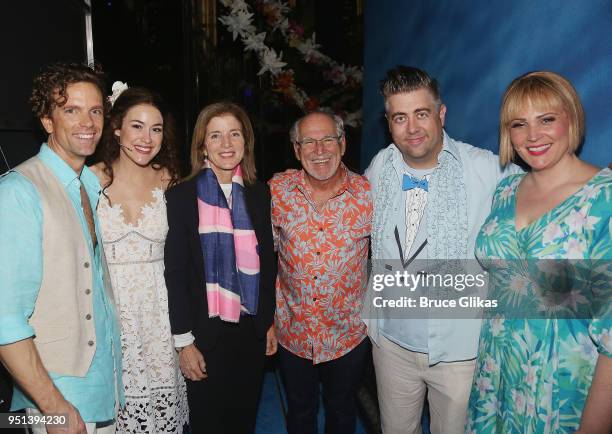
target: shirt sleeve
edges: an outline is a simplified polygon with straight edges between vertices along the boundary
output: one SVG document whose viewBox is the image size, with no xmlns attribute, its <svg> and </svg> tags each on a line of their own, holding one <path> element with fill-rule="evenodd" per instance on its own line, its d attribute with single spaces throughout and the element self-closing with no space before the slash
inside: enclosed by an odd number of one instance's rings
<svg viewBox="0 0 612 434">
<path fill-rule="evenodd" d="M 276 189 L 274 184 L 271 180 L 268 184 L 270 188 L 271 198 L 270 204 L 271 210 L 271 222 L 273 238 L 274 251 L 277 252 L 278 250 L 279 237 L 278 216 L 278 209 L 275 205 L 275 191 Z"/>
<path fill-rule="evenodd" d="M 173 335 L 174 347 L 178 349 L 178 348 L 182 348 L 187 346 L 190 345 L 195 342 L 195 338 L 190 330 L 189 332 L 181 334 L 175 335 Z"/>
<path fill-rule="evenodd" d="M 33 185 L 19 173 L 11 172 L 0 180 L 0 277 L 0 330 L 0 345 L 10 344 L 34 336 L 34 329 L 30 326 L 28 321 L 33 312 L 42 279 L 42 211 L 40 207 L 38 193 Z"/>
</svg>

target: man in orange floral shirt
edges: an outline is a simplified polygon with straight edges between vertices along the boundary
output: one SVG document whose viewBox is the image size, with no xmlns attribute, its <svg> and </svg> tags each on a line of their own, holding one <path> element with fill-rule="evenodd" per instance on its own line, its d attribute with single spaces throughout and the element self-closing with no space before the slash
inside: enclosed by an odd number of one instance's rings
<svg viewBox="0 0 612 434">
<path fill-rule="evenodd" d="M 272 198 L 272 220 L 275 242 L 279 257 L 279 270 L 277 284 L 277 306 L 275 323 L 279 344 L 279 361 L 288 400 L 288 434 L 316 432 L 319 380 L 322 384 L 327 433 L 354 433 L 356 422 L 355 392 L 361 377 L 364 359 L 369 349 L 364 325 L 360 318 L 363 297 L 367 284 L 367 260 L 372 211 L 369 183 L 366 178 L 350 171 L 340 162 L 346 147 L 343 124 L 341 118 L 320 112 L 313 112 L 298 120 L 291 130 L 290 135 L 297 159 L 301 162 L 303 170 L 290 170 L 274 176 L 270 183 Z"/>
</svg>

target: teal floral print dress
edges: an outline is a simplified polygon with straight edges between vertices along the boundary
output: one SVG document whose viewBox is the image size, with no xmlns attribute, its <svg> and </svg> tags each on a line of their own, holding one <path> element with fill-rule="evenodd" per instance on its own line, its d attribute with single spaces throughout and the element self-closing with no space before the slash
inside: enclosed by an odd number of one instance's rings
<svg viewBox="0 0 612 434">
<path fill-rule="evenodd" d="M 489 274 L 489 298 L 499 300 L 496 311 L 485 314 L 480 339 L 476 369 L 469 402 L 466 433 L 572 433 L 579 428 L 581 416 L 591 383 L 599 354 L 612 357 L 611 261 L 612 257 L 612 171 L 604 168 L 576 193 L 520 231 L 515 230 L 515 198 L 517 188 L 524 174 L 508 176 L 497 185 L 491 213 L 481 228 L 476 244 L 476 256 Z M 537 270 L 562 261 L 546 261 L 551 260 L 571 260 L 573 271 L 564 275 L 566 291 L 563 303 L 547 303 L 546 286 L 554 287 L 560 283 L 539 275 Z"/>
</svg>

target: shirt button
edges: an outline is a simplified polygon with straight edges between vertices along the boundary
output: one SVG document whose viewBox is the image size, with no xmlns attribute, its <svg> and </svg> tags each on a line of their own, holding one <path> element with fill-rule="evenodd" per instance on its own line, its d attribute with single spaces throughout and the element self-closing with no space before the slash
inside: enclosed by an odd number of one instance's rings
<svg viewBox="0 0 612 434">
<path fill-rule="evenodd" d="M 89 262 L 86 262 L 83 264 L 85 268 L 89 268 L 90 265 Z"/>
<path fill-rule="evenodd" d="M 85 292 L 86 295 L 89 295 L 91 293 L 91 289 L 86 289 Z"/>
<path fill-rule="evenodd" d="M 93 340 L 89 340 L 91 341 L 88 341 L 88 346 L 92 346 L 94 345 L 94 341 Z"/>
<path fill-rule="evenodd" d="M 86 320 L 91 320 L 92 317 L 91 314 L 87 314 L 85 317 Z"/>
</svg>

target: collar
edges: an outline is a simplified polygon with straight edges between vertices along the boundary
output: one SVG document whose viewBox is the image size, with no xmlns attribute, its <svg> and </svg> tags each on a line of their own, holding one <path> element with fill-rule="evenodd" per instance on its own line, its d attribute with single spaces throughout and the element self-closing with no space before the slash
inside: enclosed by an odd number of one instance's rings
<svg viewBox="0 0 612 434">
<path fill-rule="evenodd" d="M 66 187 L 70 186 L 75 180 L 81 181 L 88 191 L 100 192 L 100 185 L 97 176 L 86 166 L 83 167 L 80 176 L 57 154 L 45 143 L 43 143 L 39 152 L 38 156 L 43 163 L 49 167 L 63 185 Z"/>
<path fill-rule="evenodd" d="M 459 150 L 453 139 L 449 137 L 445 130 L 443 130 L 443 147 L 441 153 L 446 152 L 450 154 L 454 158 L 458 161 L 460 160 Z M 440 154 L 438 157 L 438 161 L 440 161 Z"/>
</svg>

